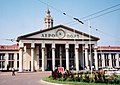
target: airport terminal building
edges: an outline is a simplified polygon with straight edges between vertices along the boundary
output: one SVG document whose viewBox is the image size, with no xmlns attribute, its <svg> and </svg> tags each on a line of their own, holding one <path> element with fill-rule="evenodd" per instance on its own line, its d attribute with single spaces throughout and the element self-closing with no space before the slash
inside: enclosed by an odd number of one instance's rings
<svg viewBox="0 0 120 85">
<path fill-rule="evenodd" d="M 0 48 L 0 70 L 9 70 L 14 67 L 14 68 L 20 72 L 27 71 L 38 71 L 55 70 L 57 66 L 58 67 L 64 67 L 64 69 L 70 70 L 72 65 L 74 67 L 76 71 L 78 71 L 83 69 L 86 67 L 89 69 L 94 66 L 94 69 L 97 70 L 100 68 L 105 67 L 110 67 L 119 68 L 120 66 L 120 46 L 113 47 L 109 46 L 97 46 L 97 41 L 100 39 L 96 37 L 79 31 L 69 27 L 63 25 L 53 26 L 53 19 L 50 14 L 50 11 L 48 10 L 44 19 L 45 23 L 45 25 L 44 29 L 28 34 L 20 36 L 17 39 L 18 45 L 7 46 L 1 45 Z M 10 48 L 11 46 L 11 49 L 7 49 Z"/>
</svg>

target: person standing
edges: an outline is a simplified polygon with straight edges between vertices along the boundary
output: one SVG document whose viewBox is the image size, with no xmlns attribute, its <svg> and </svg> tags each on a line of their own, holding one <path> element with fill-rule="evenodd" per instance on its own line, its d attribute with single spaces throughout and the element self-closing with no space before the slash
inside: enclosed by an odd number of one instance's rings
<svg viewBox="0 0 120 85">
<path fill-rule="evenodd" d="M 15 70 L 16 69 L 12 68 L 12 76 L 15 76 Z"/>
</svg>

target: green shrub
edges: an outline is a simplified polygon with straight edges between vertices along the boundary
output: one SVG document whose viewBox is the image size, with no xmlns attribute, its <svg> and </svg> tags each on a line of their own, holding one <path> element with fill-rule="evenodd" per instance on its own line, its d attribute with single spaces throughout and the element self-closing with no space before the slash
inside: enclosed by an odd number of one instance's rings
<svg viewBox="0 0 120 85">
<path fill-rule="evenodd" d="M 51 78 L 49 79 L 53 80 L 53 78 L 51 74 L 48 78 Z"/>
<path fill-rule="evenodd" d="M 120 76 L 116 76 L 114 80 L 115 85 L 116 84 L 120 84 Z"/>
<path fill-rule="evenodd" d="M 67 78 L 66 81 L 73 81 L 73 78 Z"/>
<path fill-rule="evenodd" d="M 66 81 L 66 78 L 62 77 L 61 78 L 57 78 L 58 81 Z"/>
<path fill-rule="evenodd" d="M 89 75 L 85 74 L 84 81 L 85 82 L 90 82 L 90 80 Z"/>
<path fill-rule="evenodd" d="M 81 81 L 80 77 L 76 77 L 75 76 L 74 81 L 80 82 Z"/>
</svg>

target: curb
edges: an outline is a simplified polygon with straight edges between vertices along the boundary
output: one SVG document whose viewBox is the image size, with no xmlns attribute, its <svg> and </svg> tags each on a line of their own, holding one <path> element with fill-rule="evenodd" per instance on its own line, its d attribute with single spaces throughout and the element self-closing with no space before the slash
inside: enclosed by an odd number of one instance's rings
<svg viewBox="0 0 120 85">
<path fill-rule="evenodd" d="M 69 85 L 67 84 L 63 84 L 53 83 L 41 80 L 39 81 L 50 85 Z"/>
</svg>

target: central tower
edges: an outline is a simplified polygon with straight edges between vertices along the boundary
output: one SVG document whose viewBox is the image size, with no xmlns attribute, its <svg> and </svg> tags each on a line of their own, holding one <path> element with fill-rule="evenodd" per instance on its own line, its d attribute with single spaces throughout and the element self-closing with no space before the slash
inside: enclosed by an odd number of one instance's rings
<svg viewBox="0 0 120 85">
<path fill-rule="evenodd" d="M 51 10 L 47 9 L 45 18 L 44 19 L 45 25 L 45 29 L 47 29 L 53 27 L 53 19 L 50 14 L 50 11 Z"/>
</svg>

